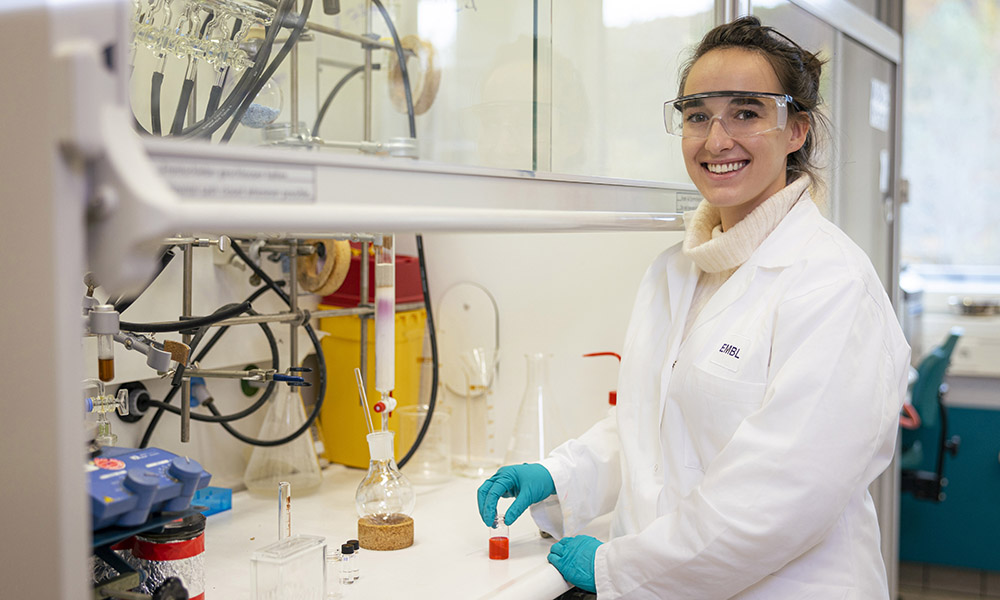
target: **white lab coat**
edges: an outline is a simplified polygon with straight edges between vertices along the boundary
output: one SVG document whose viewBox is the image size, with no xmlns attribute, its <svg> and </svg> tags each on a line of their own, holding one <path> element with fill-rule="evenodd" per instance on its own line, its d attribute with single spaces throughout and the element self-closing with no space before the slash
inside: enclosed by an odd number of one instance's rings
<svg viewBox="0 0 1000 600">
<path fill-rule="evenodd" d="M 531 508 L 538 526 L 557 537 L 575 534 L 592 519 L 614 509 L 609 541 L 598 548 L 595 567 L 598 598 L 665 599 L 870 600 L 889 597 L 875 509 L 867 487 L 888 465 L 894 452 L 899 412 L 906 388 L 909 348 L 869 259 L 846 235 L 825 219 L 805 194 L 753 254 L 703 307 L 683 345 L 680 341 L 699 271 L 677 245 L 656 258 L 641 282 L 627 334 L 621 366 L 617 409 L 579 438 L 557 448 L 542 464 L 551 472 L 558 494 Z"/>
</svg>

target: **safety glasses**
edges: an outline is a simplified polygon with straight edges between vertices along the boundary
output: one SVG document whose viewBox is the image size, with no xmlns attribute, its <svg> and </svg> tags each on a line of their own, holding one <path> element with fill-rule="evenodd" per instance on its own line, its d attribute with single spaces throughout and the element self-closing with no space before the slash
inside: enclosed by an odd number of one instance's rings
<svg viewBox="0 0 1000 600">
<path fill-rule="evenodd" d="M 717 119 L 730 137 L 744 138 L 784 129 L 787 122 L 788 107 L 800 110 L 792 97 L 786 94 L 736 91 L 716 91 L 683 96 L 664 103 L 664 122 L 667 133 L 684 138 L 707 138 L 713 121 Z"/>
</svg>

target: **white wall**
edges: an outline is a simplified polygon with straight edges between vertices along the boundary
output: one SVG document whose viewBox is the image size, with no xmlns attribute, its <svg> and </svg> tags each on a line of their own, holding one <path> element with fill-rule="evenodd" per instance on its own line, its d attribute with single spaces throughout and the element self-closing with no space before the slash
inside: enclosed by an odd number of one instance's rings
<svg viewBox="0 0 1000 600">
<path fill-rule="evenodd" d="M 455 284 L 469 281 L 485 287 L 495 298 L 499 315 L 501 360 L 494 396 L 500 449 L 505 449 L 526 382 L 525 352 L 551 352 L 550 383 L 570 431 L 577 435 L 606 413 L 608 392 L 616 389 L 618 365 L 611 358 L 582 358 L 583 353 L 602 351 L 620 352 L 638 281 L 654 256 L 682 238 L 680 233 L 428 235 L 424 237 L 431 295 L 437 305 L 439 297 Z M 455 363 L 455 356 L 441 356 L 442 363 Z"/>
</svg>

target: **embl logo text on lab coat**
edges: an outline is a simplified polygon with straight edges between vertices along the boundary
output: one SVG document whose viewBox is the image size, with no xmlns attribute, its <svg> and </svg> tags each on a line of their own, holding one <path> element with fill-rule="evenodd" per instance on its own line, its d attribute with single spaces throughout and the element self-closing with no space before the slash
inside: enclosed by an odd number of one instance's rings
<svg viewBox="0 0 1000 600">
<path fill-rule="evenodd" d="M 739 356 L 740 348 L 734 345 L 724 343 L 718 352 L 725 354 L 734 358 L 738 360 L 740 358 Z"/>
<path fill-rule="evenodd" d="M 752 352 L 750 339 L 743 335 L 732 333 L 727 333 L 723 338 L 725 341 L 721 343 L 718 350 L 711 359 L 711 362 L 732 372 L 738 372 L 743 361 L 740 359 L 746 356 L 746 352 Z"/>
</svg>

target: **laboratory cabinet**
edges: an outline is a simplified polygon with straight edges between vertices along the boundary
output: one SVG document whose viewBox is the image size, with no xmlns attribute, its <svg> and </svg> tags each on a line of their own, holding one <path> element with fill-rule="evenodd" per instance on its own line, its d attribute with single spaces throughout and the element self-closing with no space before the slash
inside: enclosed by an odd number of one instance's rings
<svg viewBox="0 0 1000 600">
<path fill-rule="evenodd" d="M 905 561 L 993 571 L 1000 571 L 1000 554 L 997 550 L 997 541 L 1000 536 L 1000 425 L 1000 408 L 949 406 L 948 411 L 948 436 L 958 435 L 961 439 L 958 453 L 945 457 L 944 474 L 948 481 L 942 501 L 938 502 L 917 499 L 909 494 L 902 494 L 900 512 L 900 560 Z M 931 428 L 921 438 L 925 448 L 936 448 L 939 428 Z M 933 470 L 937 452 L 925 451 L 923 470 Z"/>
</svg>

